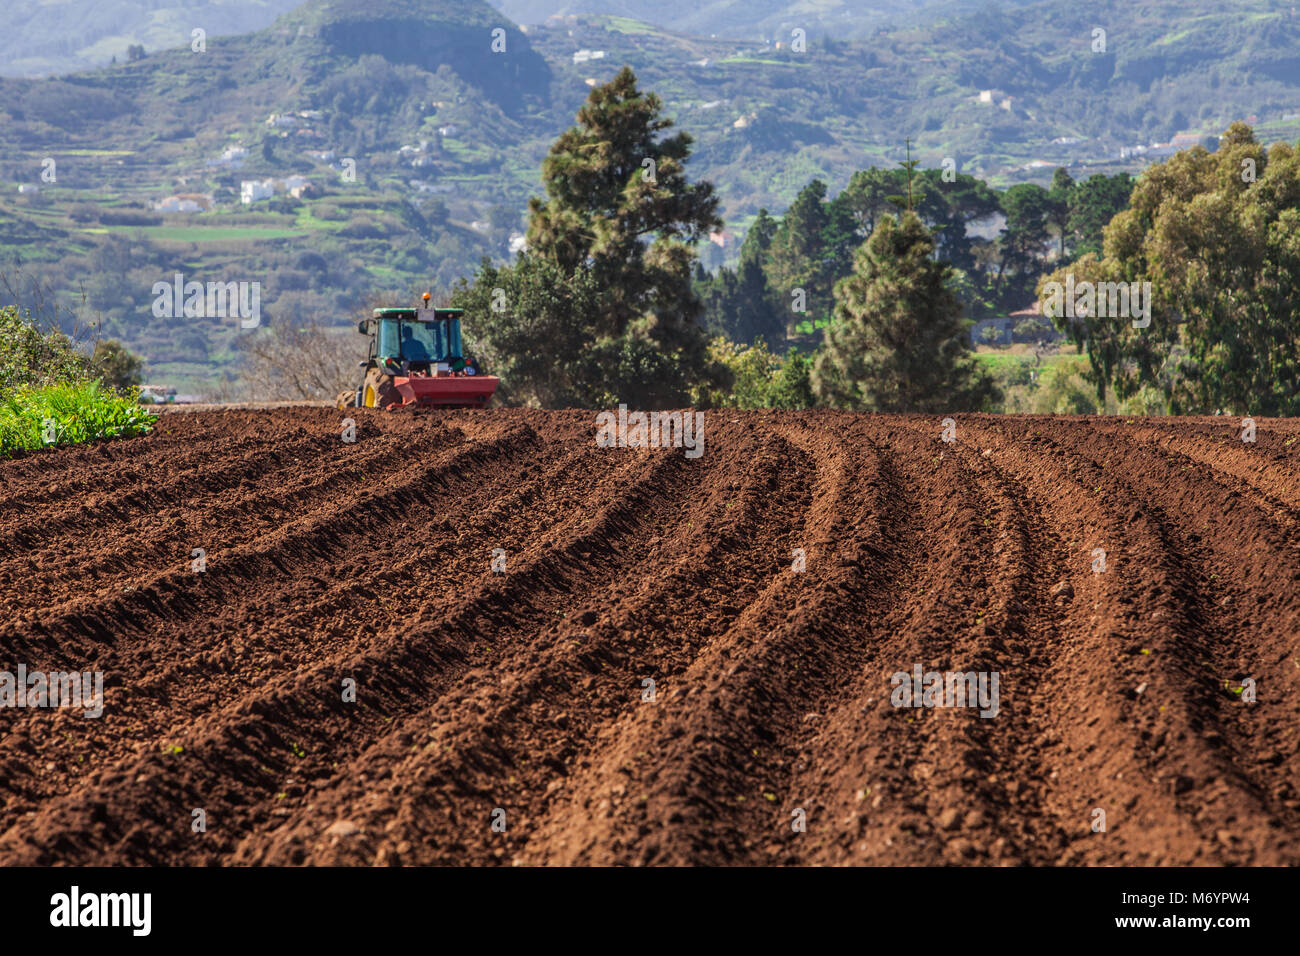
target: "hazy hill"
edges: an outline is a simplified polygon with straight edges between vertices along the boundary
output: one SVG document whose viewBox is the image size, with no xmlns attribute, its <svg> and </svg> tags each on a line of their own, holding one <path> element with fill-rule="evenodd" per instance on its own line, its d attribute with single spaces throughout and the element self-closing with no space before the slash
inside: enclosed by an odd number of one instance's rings
<svg viewBox="0 0 1300 956">
<path fill-rule="evenodd" d="M 14 1 L 0 4 L 0 74 L 15 76 L 56 75 L 108 64 L 113 57 L 125 61 L 128 46 L 140 43 L 149 51 L 190 45 L 194 29 L 201 28 L 210 36 L 249 33 L 269 25 L 279 15 L 297 6 L 299 0 L 44 0 L 27 3 Z"/>
<path fill-rule="evenodd" d="M 981 8 L 988 0 L 492 0 L 493 5 L 519 24 L 540 24 L 555 16 L 582 15 L 604 15 L 635 20 L 672 31 L 753 41 L 788 38 L 791 28 L 802 28 L 809 37 L 833 36 L 841 39 L 865 35 L 885 26 L 897 27 Z M 1033 0 L 1003 0 L 1006 5 L 1022 5 Z"/>
<path fill-rule="evenodd" d="M 898 162 L 908 137 L 926 167 L 950 158 L 962 169 L 1001 184 L 1049 177 L 1054 164 L 1070 164 L 1076 176 L 1142 166 L 1141 155 L 1120 161 L 1120 149 L 1215 134 L 1236 118 L 1250 119 L 1263 139 L 1300 138 L 1300 19 L 1275 0 L 1101 0 L 1082 10 L 1069 0 L 982 9 L 848 41 L 813 37 L 803 53 L 775 43 L 693 36 L 611 16 L 562 17 L 522 32 L 480 0 L 332 0 L 305 4 L 252 34 L 208 38 L 206 53 L 192 53 L 187 40 L 132 62 L 50 79 L 0 79 L 0 270 L 34 269 L 70 291 L 84 284 L 90 305 L 167 375 L 199 379 L 234 359 L 238 343 L 226 328 L 183 322 L 159 325 L 148 311 L 151 285 L 178 269 L 260 279 L 268 318 L 314 310 L 342 316 L 366 290 L 447 284 L 470 271 L 481 255 L 506 256 L 509 232 L 522 229 L 527 197 L 539 190 L 539 163 L 590 89 L 628 63 L 698 144 L 690 173 L 718 184 L 729 229 L 738 236 L 761 205 L 778 214 L 812 176 L 840 188 L 855 169 Z M 244 206 L 239 200 L 241 181 L 294 176 L 310 179 L 312 192 Z M 153 203 L 177 193 L 212 196 L 212 210 L 182 215 L 155 211 Z M 1104 49 L 1093 50 L 1096 24 L 1107 24 Z M 504 30 L 505 50 L 492 50 L 495 29 Z"/>
<path fill-rule="evenodd" d="M 138 43 L 150 52 L 190 45 L 194 28 L 202 28 L 209 37 L 255 32 L 269 25 L 281 14 L 296 8 L 301 0 L 43 0 L 39 3 L 8 3 L 0 6 L 0 75 L 19 76 L 56 75 L 106 65 L 114 58 L 125 61 L 127 48 Z M 771 39 L 797 25 L 811 35 L 858 36 L 888 24 L 896 25 L 973 8 L 986 0 L 703 0 L 490 0 L 493 6 L 516 24 L 541 24 L 553 16 L 602 14 L 633 19 L 672 31 L 752 40 Z M 1003 0 L 1014 4 L 1030 0 Z"/>
</svg>

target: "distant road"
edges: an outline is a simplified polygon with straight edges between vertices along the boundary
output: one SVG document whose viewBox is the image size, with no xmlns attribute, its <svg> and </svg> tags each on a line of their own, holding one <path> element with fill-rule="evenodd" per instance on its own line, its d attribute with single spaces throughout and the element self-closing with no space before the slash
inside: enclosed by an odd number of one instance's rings
<svg viewBox="0 0 1300 956">
<path fill-rule="evenodd" d="M 305 407 L 333 407 L 334 403 L 326 400 L 316 401 L 297 401 L 206 403 L 164 404 L 151 407 L 161 413 L 196 412 L 207 412 L 227 410 L 243 410 Z"/>
</svg>

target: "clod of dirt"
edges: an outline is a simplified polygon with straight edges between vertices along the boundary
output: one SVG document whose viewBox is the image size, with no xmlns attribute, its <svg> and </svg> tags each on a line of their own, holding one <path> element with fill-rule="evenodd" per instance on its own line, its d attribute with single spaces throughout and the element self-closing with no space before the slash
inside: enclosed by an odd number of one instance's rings
<svg viewBox="0 0 1300 956">
<path fill-rule="evenodd" d="M 360 832 L 360 828 L 352 822 L 347 820 L 338 820 L 327 828 L 324 835 L 339 838 L 348 837 Z"/>
<path fill-rule="evenodd" d="M 1050 596 L 1059 603 L 1064 603 L 1072 600 L 1074 596 L 1074 589 L 1071 583 L 1067 581 L 1062 581 L 1054 585 L 1050 591 Z"/>
</svg>

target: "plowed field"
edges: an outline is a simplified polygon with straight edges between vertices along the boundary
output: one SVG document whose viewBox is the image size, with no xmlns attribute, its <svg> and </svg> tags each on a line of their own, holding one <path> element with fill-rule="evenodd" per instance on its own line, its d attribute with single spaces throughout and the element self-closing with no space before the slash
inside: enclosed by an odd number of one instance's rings
<svg viewBox="0 0 1300 956">
<path fill-rule="evenodd" d="M 88 720 L 78 708 L 0 707 L 0 864 L 1297 864 L 1300 854 L 1300 422 L 1260 420 L 1255 443 L 1242 442 L 1237 419 L 957 417 L 956 442 L 943 443 L 937 418 L 826 413 L 707 413 L 704 455 L 596 446 L 594 413 L 501 410 L 407 415 L 354 410 L 356 443 L 341 441 L 341 412 L 304 408 L 165 415 L 151 436 L 0 462 L 0 670 L 103 672 L 103 716 Z M 996 714 L 971 707 L 896 707 L 893 675 L 914 670 L 998 675 Z"/>
</svg>

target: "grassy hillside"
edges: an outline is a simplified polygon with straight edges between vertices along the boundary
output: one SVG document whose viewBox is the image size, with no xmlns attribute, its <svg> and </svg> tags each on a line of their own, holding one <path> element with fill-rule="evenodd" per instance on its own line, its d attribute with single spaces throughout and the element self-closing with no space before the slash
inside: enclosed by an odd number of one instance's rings
<svg viewBox="0 0 1300 956">
<path fill-rule="evenodd" d="M 493 0 L 493 5 L 520 24 L 543 24 L 552 16 L 601 15 L 645 23 L 662 29 L 705 36 L 731 37 L 748 41 L 788 39 L 792 28 L 802 28 L 809 37 L 857 37 L 867 35 L 882 27 L 895 27 L 922 20 L 976 10 L 985 5 L 985 0 L 508 0 L 506 0 Z M 1013 4 L 1022 4 L 1031 0 L 1006 0 Z"/>
<path fill-rule="evenodd" d="M 202 28 L 208 37 L 249 33 L 270 25 L 276 17 L 295 8 L 301 0 L 43 0 L 38 4 L 0 4 L 0 75 L 19 76 L 59 75 L 126 60 L 128 47 L 139 44 L 151 52 L 191 44 L 194 29 Z M 977 7 L 984 0 L 707 0 L 703 3 L 680 0 L 491 0 L 492 6 L 516 24 L 542 24 L 553 16 L 603 14 L 685 33 L 731 37 L 752 41 L 775 38 L 798 25 L 812 35 L 861 36 L 887 23 L 896 25 L 921 17 Z"/>
<path fill-rule="evenodd" d="M 191 45 L 194 29 L 203 29 L 208 37 L 248 33 L 269 25 L 279 15 L 297 6 L 296 0 L 134 0 L 42 0 L 38 3 L 7 3 L 0 5 L 0 74 L 12 76 L 58 75 L 108 64 L 114 57 L 125 62 L 129 46 L 140 44 L 150 51 Z"/>
<path fill-rule="evenodd" d="M 294 9 L 264 29 L 238 37 L 209 37 L 206 53 L 183 46 L 128 63 L 54 79 L 0 79 L 0 272 L 24 271 L 84 300 L 111 333 L 147 355 L 151 372 L 192 388 L 217 379 L 238 357 L 241 333 L 232 321 L 154 318 L 151 287 L 179 272 L 202 281 L 259 281 L 264 322 L 315 312 L 341 318 L 370 292 L 444 287 L 486 255 L 505 257 L 550 143 L 570 122 L 589 89 L 628 63 L 698 143 L 691 173 L 718 185 L 730 229 L 738 233 L 762 205 L 778 213 L 814 175 L 839 188 L 856 168 L 897 163 L 909 136 L 927 167 L 952 157 L 960 169 L 1000 184 L 1047 179 L 1055 164 L 1070 164 L 1075 177 L 1142 167 L 1142 155 L 1119 160 L 1123 148 L 1219 132 L 1233 119 L 1253 117 L 1263 138 L 1295 140 L 1300 134 L 1300 21 L 1275 0 L 1099 1 L 1081 12 L 1066 0 L 987 9 L 850 41 L 811 39 L 807 48 L 688 36 L 618 16 L 568 17 L 522 32 L 480 0 L 327 0 Z M 242 205 L 240 182 L 298 175 L 311 181 L 308 194 Z M 186 214 L 154 210 L 152 204 L 175 193 L 211 196 L 211 210 Z M 1093 28 L 1107 23 L 1106 51 L 1093 52 Z M 494 52 L 492 30 L 500 28 L 506 47 Z"/>
</svg>

